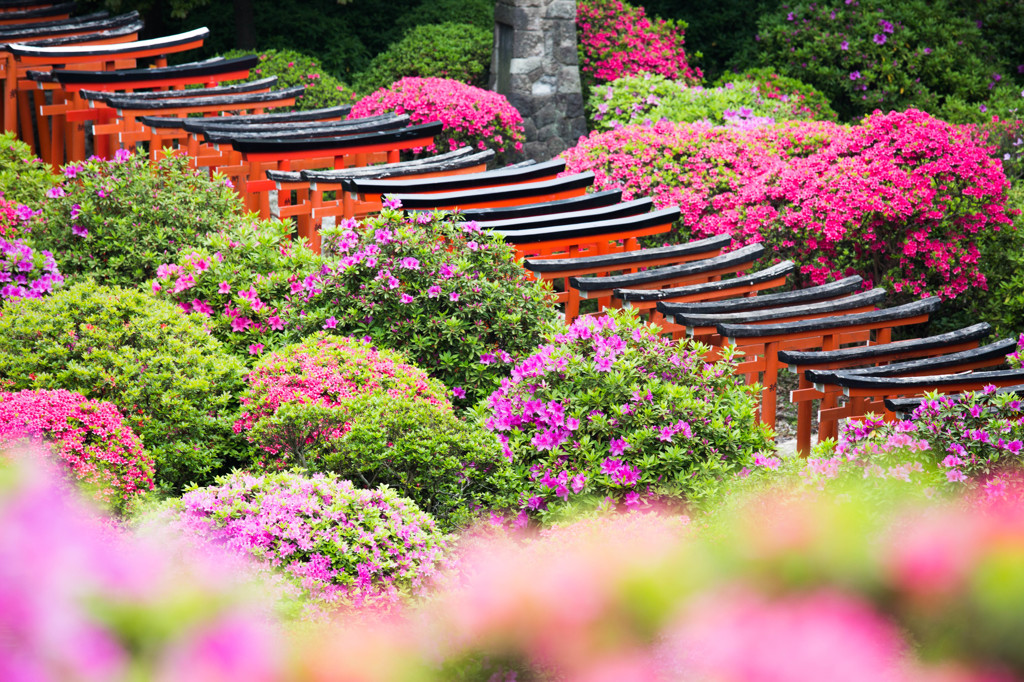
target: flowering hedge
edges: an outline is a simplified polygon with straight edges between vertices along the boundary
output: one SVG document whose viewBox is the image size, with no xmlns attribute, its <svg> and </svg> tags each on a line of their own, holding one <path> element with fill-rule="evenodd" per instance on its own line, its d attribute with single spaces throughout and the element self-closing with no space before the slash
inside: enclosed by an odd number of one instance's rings
<svg viewBox="0 0 1024 682">
<path fill-rule="evenodd" d="M 0 192 L 0 238 L 15 239 L 28 236 L 31 232 L 31 219 L 40 212 L 16 201 L 7 199 L 3 192 Z"/>
<path fill-rule="evenodd" d="M 709 492 L 717 478 L 754 466 L 755 458 L 772 449 L 769 430 L 755 421 L 755 388 L 735 385 L 732 362 L 703 363 L 701 349 L 691 345 L 670 343 L 630 315 L 611 314 L 602 318 L 582 317 L 564 332 L 551 335 L 544 346 L 513 368 L 510 376 L 489 398 L 486 425 L 498 434 L 524 485 L 522 503 L 525 509 L 541 515 L 582 496 L 604 498 L 630 507 L 661 496 L 700 498 Z"/>
<path fill-rule="evenodd" d="M 329 263 L 304 244 L 290 239 L 292 225 L 281 221 L 241 222 L 207 235 L 203 248 L 186 253 L 176 262 L 158 265 L 151 288 L 158 297 L 176 303 L 184 312 L 202 314 L 212 334 L 240 355 L 258 355 L 266 349 L 280 346 L 292 339 L 285 310 L 302 303 L 316 288 Z"/>
<path fill-rule="evenodd" d="M 408 115 L 413 123 L 442 122 L 443 130 L 425 150 L 412 150 L 434 154 L 469 146 L 481 149 L 493 149 L 497 154 L 496 163 L 501 164 L 506 154 L 521 151 L 525 138 L 521 114 L 501 95 L 450 79 L 406 77 L 363 98 L 353 106 L 349 118 L 365 117 L 391 112 Z"/>
<path fill-rule="evenodd" d="M 124 512 L 138 494 L 153 488 L 153 461 L 143 452 L 142 443 L 129 426 L 125 424 L 119 409 L 109 402 L 90 400 L 79 394 L 64 390 L 38 390 L 0 393 L 0 451 L 24 439 L 43 442 L 53 447 L 53 453 L 70 478 L 83 485 L 104 505 L 118 512 Z"/>
<path fill-rule="evenodd" d="M 249 432 L 261 421 L 274 415 L 282 405 L 291 403 L 329 408 L 337 407 L 357 396 L 367 394 L 381 394 L 393 399 L 411 397 L 450 408 L 444 385 L 431 379 L 421 370 L 405 362 L 402 356 L 392 351 L 377 349 L 362 341 L 318 333 L 301 343 L 289 346 L 263 357 L 246 377 L 247 388 L 240 398 L 244 410 L 232 426 L 236 433 Z M 313 445 L 322 438 L 330 439 L 341 435 L 348 427 L 339 416 L 339 423 L 330 425 L 323 429 L 314 421 L 306 422 L 300 433 L 291 439 L 294 443 L 263 443 L 265 449 L 280 456 L 276 464 L 287 466 L 296 461 L 303 467 L 314 464 L 306 461 L 304 445 Z"/>
<path fill-rule="evenodd" d="M 300 335 L 325 328 L 357 336 L 370 336 L 375 346 L 399 349 L 420 367 L 449 386 L 457 405 L 469 405 L 495 388 L 513 356 L 533 351 L 545 325 L 556 317 L 549 287 L 527 278 L 521 266 L 516 263 L 513 249 L 498 236 L 481 231 L 473 222 L 461 223 L 442 214 L 409 214 L 386 206 L 380 214 L 359 225 L 347 220 L 323 232 L 325 253 L 338 260 L 331 270 L 306 287 L 309 298 L 301 308 L 293 306 L 287 319 L 289 332 Z"/>
<path fill-rule="evenodd" d="M 620 0 L 579 0 L 576 19 L 579 45 L 581 75 L 586 86 L 611 81 L 624 76 L 634 76 L 644 72 L 656 74 L 691 85 L 699 84 L 702 77 L 701 69 L 689 66 L 684 48 L 684 22 L 648 18 L 643 7 L 631 5 Z"/>
<path fill-rule="evenodd" d="M 214 486 L 188 491 L 181 500 L 180 527 L 206 540 L 278 568 L 298 580 L 311 599 L 329 607 L 386 610 L 404 598 L 422 593 L 443 563 L 448 542 L 435 528 L 433 519 L 386 487 L 365 491 L 333 476 L 318 474 L 309 478 L 293 473 L 255 475 L 240 472 L 220 478 Z"/>
<path fill-rule="evenodd" d="M 735 244 L 766 241 L 778 258 L 791 258 L 800 265 L 801 282 L 819 283 L 854 272 L 899 292 L 955 297 L 968 287 L 985 286 L 975 237 L 1010 223 L 1006 207 L 1007 182 L 999 161 L 992 158 L 974 131 L 940 121 L 918 110 L 871 115 L 852 127 L 822 122 L 794 122 L 745 130 L 666 122 L 594 133 L 564 154 L 568 173 L 594 171 L 596 189 L 622 188 L 625 198 L 651 195 L 657 206 L 678 205 L 682 211 L 680 234 L 696 238 L 716 234 L 732 234 Z"/>
<path fill-rule="evenodd" d="M 146 155 L 136 156 L 125 150 L 119 150 L 112 161 L 97 159 L 64 165 L 62 181 L 48 191 L 49 200 L 44 205 L 33 234 L 34 242 L 56 254 L 65 276 L 91 277 L 104 284 L 136 285 L 153 278 L 158 265 L 176 256 L 178 252 L 198 246 L 203 235 L 235 219 L 241 211 L 240 199 L 225 178 L 189 168 L 185 155 L 171 155 L 151 165 Z"/>
<path fill-rule="evenodd" d="M 202 327 L 200 318 L 184 316 L 177 308 L 144 292 L 84 283 L 57 291 L 41 299 L 20 299 L 7 302 L 0 317 L 0 383 L 10 390 L 63 389 L 79 392 L 87 398 L 111 402 L 121 411 L 128 426 L 138 433 L 156 464 L 156 485 L 167 490 L 176 490 L 191 482 L 206 483 L 223 467 L 250 458 L 246 442 L 231 431 L 231 421 L 242 387 L 244 366 Z"/>
<path fill-rule="evenodd" d="M 35 250 L 23 240 L 8 240 L 0 235 L 0 292 L 0 304 L 7 300 L 18 298 L 40 298 L 45 294 L 62 285 L 64 280 L 51 253 L 44 250 Z"/>
<path fill-rule="evenodd" d="M 664 119 L 676 122 L 706 121 L 713 124 L 746 127 L 773 123 L 777 120 L 807 120 L 836 118 L 827 105 L 808 106 L 794 94 L 792 100 L 777 87 L 767 91 L 775 97 L 763 96 L 760 83 L 747 80 L 726 83 L 717 88 L 690 87 L 654 74 L 641 74 L 634 77 L 622 77 L 610 83 L 593 87 L 587 106 L 594 130 L 607 130 L 631 124 Z"/>
</svg>

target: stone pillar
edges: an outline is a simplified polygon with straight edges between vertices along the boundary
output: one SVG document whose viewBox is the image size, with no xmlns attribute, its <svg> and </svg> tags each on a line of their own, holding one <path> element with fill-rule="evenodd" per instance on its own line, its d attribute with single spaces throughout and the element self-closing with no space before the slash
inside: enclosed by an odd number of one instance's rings
<svg viewBox="0 0 1024 682">
<path fill-rule="evenodd" d="M 575 20 L 576 0 L 496 0 L 494 49 L 492 59 L 490 88 L 506 96 L 523 117 L 526 136 L 522 157 L 541 161 L 548 160 L 576 144 L 579 137 L 586 134 L 586 128 L 578 64 Z"/>
</svg>

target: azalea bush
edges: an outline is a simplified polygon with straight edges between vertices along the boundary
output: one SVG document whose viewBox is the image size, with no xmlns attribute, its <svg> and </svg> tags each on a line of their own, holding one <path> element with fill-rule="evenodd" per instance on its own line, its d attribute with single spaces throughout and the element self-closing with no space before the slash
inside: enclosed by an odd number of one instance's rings
<svg viewBox="0 0 1024 682">
<path fill-rule="evenodd" d="M 411 214 L 386 206 L 382 212 L 361 224 L 342 220 L 336 227 L 323 230 L 324 252 L 336 261 L 315 285 L 317 292 L 301 307 L 293 307 L 286 321 L 292 333 L 303 334 L 327 328 L 356 336 L 369 336 L 377 347 L 397 348 L 430 374 L 450 387 L 456 405 L 465 406 L 488 394 L 497 384 L 514 357 L 533 351 L 545 326 L 557 316 L 549 286 L 528 278 L 515 259 L 513 248 L 496 235 L 482 231 L 474 222 L 461 222 L 443 214 Z"/>
<path fill-rule="evenodd" d="M 246 377 L 247 388 L 240 398 L 244 410 L 232 426 L 236 433 L 248 432 L 274 416 L 285 404 L 316 408 L 337 408 L 354 397 L 365 394 L 380 394 L 393 399 L 412 397 L 450 409 L 445 387 L 419 369 L 405 362 L 402 356 L 392 351 L 379 350 L 362 341 L 320 333 L 263 357 Z M 257 441 L 268 452 L 278 457 L 273 462 L 261 462 L 261 466 L 290 466 L 315 467 L 318 447 L 347 430 L 343 413 L 339 411 L 337 421 L 322 427 L 316 420 L 304 418 L 301 412 L 289 416 L 289 428 L 283 429 L 279 421 L 274 427 L 275 439 Z M 265 427 L 259 430 L 264 437 L 269 435 Z"/>
<path fill-rule="evenodd" d="M 0 611 L 0 626 L 8 639 L 0 654 L 0 676 L 7 680 L 268 679 L 285 675 L 279 633 L 263 597 L 269 586 L 264 583 L 259 593 L 250 588 L 253 573 L 228 553 L 192 548 L 165 533 L 153 536 L 120 533 L 68 489 L 20 460 L 15 464 L 0 463 L 0 524 L 5 530 L 0 539 L 0 578 L 5 606 Z"/>
<path fill-rule="evenodd" d="M 823 122 L 794 122 L 745 130 L 661 121 L 648 126 L 631 126 L 592 135 L 564 154 L 568 172 L 594 171 L 596 189 L 623 189 L 624 199 L 650 195 L 658 206 L 678 205 L 682 212 L 680 238 L 700 238 L 715 234 L 731 234 L 735 244 L 767 242 L 778 259 L 790 258 L 801 265 L 797 284 L 816 284 L 853 273 L 907 295 L 935 294 L 953 299 L 970 287 L 985 286 L 976 242 L 980 237 L 1012 222 L 1006 206 L 1008 184 L 999 161 L 991 157 L 983 140 L 971 129 L 947 124 L 917 110 L 871 115 L 852 127 Z"/>
<path fill-rule="evenodd" d="M 421 150 L 428 155 L 445 152 L 468 146 L 481 149 L 490 148 L 496 152 L 496 163 L 500 165 L 505 157 L 521 150 L 525 139 L 522 117 L 504 96 L 450 79 L 408 77 L 404 78 L 361 99 L 354 106 L 348 118 L 372 116 L 391 112 L 408 115 L 414 124 L 441 121 L 443 128 L 432 144 Z"/>
<path fill-rule="evenodd" d="M 647 18 L 643 7 L 631 5 L 620 0 L 581 0 L 577 5 L 576 21 L 581 73 L 585 88 L 626 76 L 634 76 L 644 72 L 657 74 L 690 85 L 699 84 L 702 77 L 701 69 L 690 66 L 684 47 L 685 22 Z"/>
<path fill-rule="evenodd" d="M 102 284 L 138 285 L 152 278 L 158 265 L 176 256 L 180 251 L 197 247 L 203 235 L 235 219 L 241 211 L 240 199 L 223 177 L 188 168 L 188 158 L 183 155 L 171 155 L 151 164 L 148 157 L 120 150 L 112 161 L 96 159 L 64 165 L 62 181 L 51 189 L 33 231 L 35 243 L 57 254 L 64 275 L 76 278 L 92 277 Z"/>
<path fill-rule="evenodd" d="M 608 130 L 626 125 L 663 119 L 678 122 L 705 121 L 712 124 L 750 127 L 774 123 L 778 120 L 807 120 L 830 118 L 822 107 L 812 108 L 803 104 L 794 95 L 791 103 L 787 95 L 785 101 L 764 96 L 756 82 L 744 80 L 729 82 L 715 88 L 689 87 L 658 75 L 642 74 L 634 77 L 624 77 L 592 89 L 587 108 L 595 130 Z"/>
<path fill-rule="evenodd" d="M 39 298 L 63 284 L 64 278 L 60 273 L 53 255 L 48 251 L 35 249 L 23 240 L 9 240 L 0 235 L 0 305 L 7 300 L 19 298 Z"/>
<path fill-rule="evenodd" d="M 1009 75 L 1000 65 L 992 45 L 983 38 L 980 28 L 950 2 L 871 0 L 844 2 L 833 0 L 824 2 L 801 2 L 782 4 L 774 13 L 764 15 L 758 25 L 759 57 L 761 63 L 783 74 L 813 85 L 825 94 L 844 120 L 851 120 L 879 109 L 886 111 L 914 107 L 937 114 L 946 97 L 955 97 L 980 109 L 989 95 L 990 87 Z"/>
<path fill-rule="evenodd" d="M 235 224 L 207 235 L 201 248 L 181 254 L 177 262 L 165 263 L 157 267 L 156 276 L 150 286 L 159 298 L 176 303 L 184 312 L 202 314 L 211 333 L 236 353 L 244 356 L 261 354 L 265 348 L 276 348 L 296 338 L 289 333 L 286 310 L 301 304 L 309 297 L 319 292 L 320 278 L 329 263 L 302 242 L 291 239 L 292 226 L 287 222 L 242 220 Z"/>
<path fill-rule="evenodd" d="M 10 240 L 29 236 L 31 232 L 31 220 L 40 212 L 13 200 L 8 200 L 0 191 L 0 237 Z"/>
<path fill-rule="evenodd" d="M 824 95 L 814 87 L 794 78 L 783 76 L 768 68 L 750 68 L 738 73 L 730 71 L 726 73 L 715 82 L 715 86 L 728 88 L 732 83 L 735 87 L 742 83 L 753 83 L 763 106 L 771 107 L 773 116 L 778 119 L 791 120 L 837 120 L 837 115 Z"/>
<path fill-rule="evenodd" d="M 80 394 L 64 390 L 28 390 L 15 392 L 0 392 L 0 451 L 17 446 L 48 448 L 68 478 L 83 486 L 104 506 L 120 513 L 130 509 L 137 495 L 153 488 L 153 462 L 143 450 L 142 443 L 130 427 L 126 425 L 119 410 L 109 402 L 90 400 Z"/>
<path fill-rule="evenodd" d="M 774 449 L 769 428 L 756 422 L 757 388 L 736 384 L 731 360 L 708 364 L 703 361 L 704 348 L 686 343 L 677 344 L 664 339 L 634 316 L 613 313 L 600 318 L 581 317 L 566 330 L 547 337 L 547 343 L 512 369 L 511 376 L 487 399 L 486 426 L 498 434 L 523 483 L 522 502 L 524 509 L 542 516 L 577 499 L 596 498 L 633 507 L 659 498 L 700 499 L 709 493 L 719 479 L 768 460 Z"/>
<path fill-rule="evenodd" d="M 294 106 L 276 109 L 271 111 L 301 111 L 350 104 L 356 99 L 353 91 L 346 84 L 330 73 L 313 57 L 294 50 L 280 49 L 270 49 L 259 52 L 257 65 L 251 69 L 249 77 L 242 82 L 257 80 L 273 76 L 278 78 L 275 88 L 284 88 L 302 85 L 307 89 L 296 98 Z M 225 54 L 226 59 L 252 55 L 250 50 L 234 50 Z"/>
<path fill-rule="evenodd" d="M 403 395 L 393 397 L 380 393 L 361 395 L 342 403 L 338 410 L 345 421 L 344 432 L 334 439 L 324 453 L 319 467 L 369 488 L 383 485 L 410 499 L 436 519 L 441 528 L 448 530 L 464 526 L 486 510 L 501 511 L 510 510 L 516 506 L 517 479 L 495 436 L 474 423 L 463 421 L 445 405 Z"/>
<path fill-rule="evenodd" d="M 36 156 L 25 142 L 21 141 L 14 132 L 3 132 L 0 136 L 0 190 L 5 202 L 13 202 L 26 205 L 36 210 L 45 200 L 47 191 L 58 182 L 58 176 L 52 173 L 49 166 Z M 0 213 L 6 212 L 0 208 Z"/>
<path fill-rule="evenodd" d="M 20 299 L 6 302 L 0 320 L 0 385 L 10 390 L 67 389 L 91 399 L 114 403 L 124 417 L 126 425 L 136 432 L 155 461 L 155 483 L 162 488 L 175 491 L 190 482 L 208 482 L 221 468 L 248 459 L 246 442 L 232 432 L 231 423 L 243 385 L 244 366 L 203 328 L 201 318 L 185 316 L 177 307 L 141 291 L 85 283 L 68 287 L 41 299 Z"/>
<path fill-rule="evenodd" d="M 188 533 L 281 570 L 300 584 L 310 600 L 329 609 L 347 608 L 386 611 L 404 599 L 422 594 L 444 563 L 449 541 L 436 528 L 432 518 L 418 509 L 416 505 L 385 487 L 374 490 L 357 489 L 351 483 L 323 473 L 310 477 L 284 472 L 260 475 L 237 473 L 218 479 L 215 485 L 189 491 L 181 498 L 179 526 Z"/>
<path fill-rule="evenodd" d="M 373 58 L 368 67 L 355 78 L 354 83 L 359 92 L 368 93 L 387 86 L 404 77 L 429 77 L 448 78 L 481 88 L 486 88 L 493 43 L 493 27 L 484 28 L 465 23 L 446 22 L 415 26 L 400 40 Z"/>
</svg>

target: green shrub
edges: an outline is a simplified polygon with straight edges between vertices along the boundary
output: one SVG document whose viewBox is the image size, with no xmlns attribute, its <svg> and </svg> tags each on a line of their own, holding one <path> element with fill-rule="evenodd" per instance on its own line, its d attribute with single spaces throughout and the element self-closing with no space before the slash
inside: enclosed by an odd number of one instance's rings
<svg viewBox="0 0 1024 682">
<path fill-rule="evenodd" d="M 0 191 L 7 200 L 27 205 L 36 210 L 45 200 L 46 192 L 58 182 L 58 177 L 52 173 L 48 165 L 36 157 L 29 146 L 16 137 L 15 133 L 5 132 L 0 137 Z"/>
<path fill-rule="evenodd" d="M 376 393 L 363 395 L 345 402 L 336 408 L 337 418 L 347 424 L 347 429 L 328 443 L 313 468 L 351 480 L 361 487 L 370 488 L 386 485 L 434 516 L 444 528 L 451 529 L 468 523 L 480 508 L 512 508 L 515 503 L 512 469 L 494 435 L 460 420 L 449 408 L 420 399 Z M 253 438 L 278 430 L 282 423 L 294 422 L 301 409 L 286 416 L 279 413 L 260 421 L 253 430 Z"/>
<path fill-rule="evenodd" d="M 207 236 L 202 248 L 183 254 L 176 263 L 165 263 L 157 268 L 157 276 L 151 286 L 160 298 L 174 302 L 186 312 L 200 313 L 207 316 L 206 324 L 212 334 L 239 355 L 257 355 L 266 348 L 275 348 L 296 339 L 295 335 L 288 335 L 283 312 L 300 299 L 296 287 L 319 275 L 328 262 L 301 242 L 289 238 L 293 227 L 286 222 L 242 220 Z"/>
<path fill-rule="evenodd" d="M 247 81 L 257 80 L 272 76 L 278 76 L 276 88 L 283 88 L 301 85 L 306 87 L 305 93 L 297 98 L 294 106 L 281 108 L 272 111 L 307 110 L 349 104 L 353 102 L 356 98 L 352 90 L 344 83 L 326 71 L 314 58 L 295 50 L 281 49 L 270 49 L 259 52 L 259 63 L 251 71 Z M 235 50 L 225 54 L 226 57 L 236 57 L 251 54 L 251 51 Z"/>
<path fill-rule="evenodd" d="M 7 390 L 38 389 L 68 389 L 91 399 L 109 401 L 119 408 L 128 426 L 138 433 L 156 463 L 156 485 L 176 491 L 189 482 L 206 483 L 226 465 L 247 457 L 245 441 L 233 434 L 231 424 L 241 390 L 244 366 L 203 328 L 199 319 L 183 315 L 176 307 L 140 291 L 82 283 L 42 298 L 7 301 L 0 319 L 0 383 Z"/>
<path fill-rule="evenodd" d="M 421 0 L 418 5 L 411 9 L 400 13 L 395 23 L 396 28 L 404 34 L 418 26 L 444 23 L 457 19 L 459 23 L 469 24 L 492 33 L 494 26 L 494 2 L 490 0 Z"/>
<path fill-rule="evenodd" d="M 750 68 L 738 73 L 729 71 L 715 82 L 715 87 L 727 87 L 731 83 L 752 82 L 756 87 L 763 106 L 774 107 L 770 115 L 779 120 L 837 120 L 837 114 L 831 107 L 826 97 L 814 87 L 794 78 L 779 75 L 770 68 Z"/>
<path fill-rule="evenodd" d="M 829 2 L 799 2 L 784 6 L 759 21 L 760 62 L 782 73 L 810 84 L 822 91 L 845 121 L 881 109 L 885 111 L 916 108 L 938 114 L 945 99 L 951 96 L 976 105 L 988 99 L 991 82 L 1005 73 L 991 44 L 985 41 L 978 27 L 947 1 L 903 0 L 866 0 L 850 3 L 833 0 Z"/>
<path fill-rule="evenodd" d="M 760 463 L 775 463 L 770 429 L 755 420 L 758 388 L 738 382 L 733 372 L 735 362 L 728 358 L 715 364 L 704 363 L 705 348 L 688 342 L 672 343 L 628 312 L 613 312 L 606 317 L 580 317 L 569 328 L 550 334 L 536 353 L 522 361 L 480 409 L 488 427 L 499 434 L 518 475 L 524 511 L 545 517 L 566 507 L 611 503 L 634 507 L 658 499 L 702 499 L 715 489 L 720 479 Z"/>
<path fill-rule="evenodd" d="M 473 222 L 461 223 L 441 214 L 420 213 L 412 215 L 387 207 L 377 216 L 366 220 L 356 232 L 354 220 L 323 231 L 325 252 L 337 259 L 334 267 L 306 289 L 311 294 L 301 308 L 293 307 L 287 319 L 290 333 L 300 334 L 327 328 L 358 336 L 370 336 L 376 346 L 399 349 L 418 365 L 450 386 L 461 404 L 468 404 L 494 390 L 512 357 L 533 350 L 544 328 L 556 315 L 549 287 L 528 278 L 514 256 L 513 248 L 496 235 L 481 231 Z"/>
<path fill-rule="evenodd" d="M 449 78 L 482 88 L 486 88 L 493 41 L 492 30 L 477 27 L 470 24 L 446 22 L 439 24 L 417 26 L 385 51 L 374 57 L 367 69 L 355 77 L 354 84 L 357 91 L 367 94 L 408 76 Z"/>
<path fill-rule="evenodd" d="M 929 333 L 939 333 L 983 321 L 992 324 L 996 337 L 1014 336 L 1024 331 L 1024 219 L 1020 212 L 1024 207 L 1024 186 L 1015 183 L 1009 190 L 1007 203 L 1013 216 L 1013 224 L 996 231 L 979 232 L 976 238 L 979 268 L 987 280 L 987 286 L 970 288 L 954 301 L 948 301 L 933 315 L 929 327 Z"/>
<path fill-rule="evenodd" d="M 90 277 L 102 284 L 136 285 L 152 278 L 159 264 L 176 257 L 178 252 L 199 246 L 203 235 L 235 219 L 241 210 L 239 197 L 222 176 L 209 177 L 208 172 L 188 169 L 188 159 L 182 155 L 172 155 L 152 164 L 145 155 L 133 157 L 125 151 L 111 161 L 99 160 L 67 164 L 63 169 L 64 179 L 47 193 L 52 198 L 45 203 L 33 231 L 33 241 L 54 253 L 65 276 L 72 279 Z"/>
</svg>

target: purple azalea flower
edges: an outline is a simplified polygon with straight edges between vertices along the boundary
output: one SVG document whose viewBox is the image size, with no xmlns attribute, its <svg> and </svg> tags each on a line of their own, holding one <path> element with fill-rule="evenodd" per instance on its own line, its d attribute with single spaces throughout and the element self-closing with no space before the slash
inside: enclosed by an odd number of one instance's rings
<svg viewBox="0 0 1024 682">
<path fill-rule="evenodd" d="M 337 327 L 337 321 L 335 317 L 331 316 L 325 320 L 324 325 L 323 325 L 325 329 L 333 329 Z"/>
<path fill-rule="evenodd" d="M 879 45 L 884 45 L 887 40 L 886 36 L 883 34 L 873 34 L 873 42 Z"/>
</svg>

